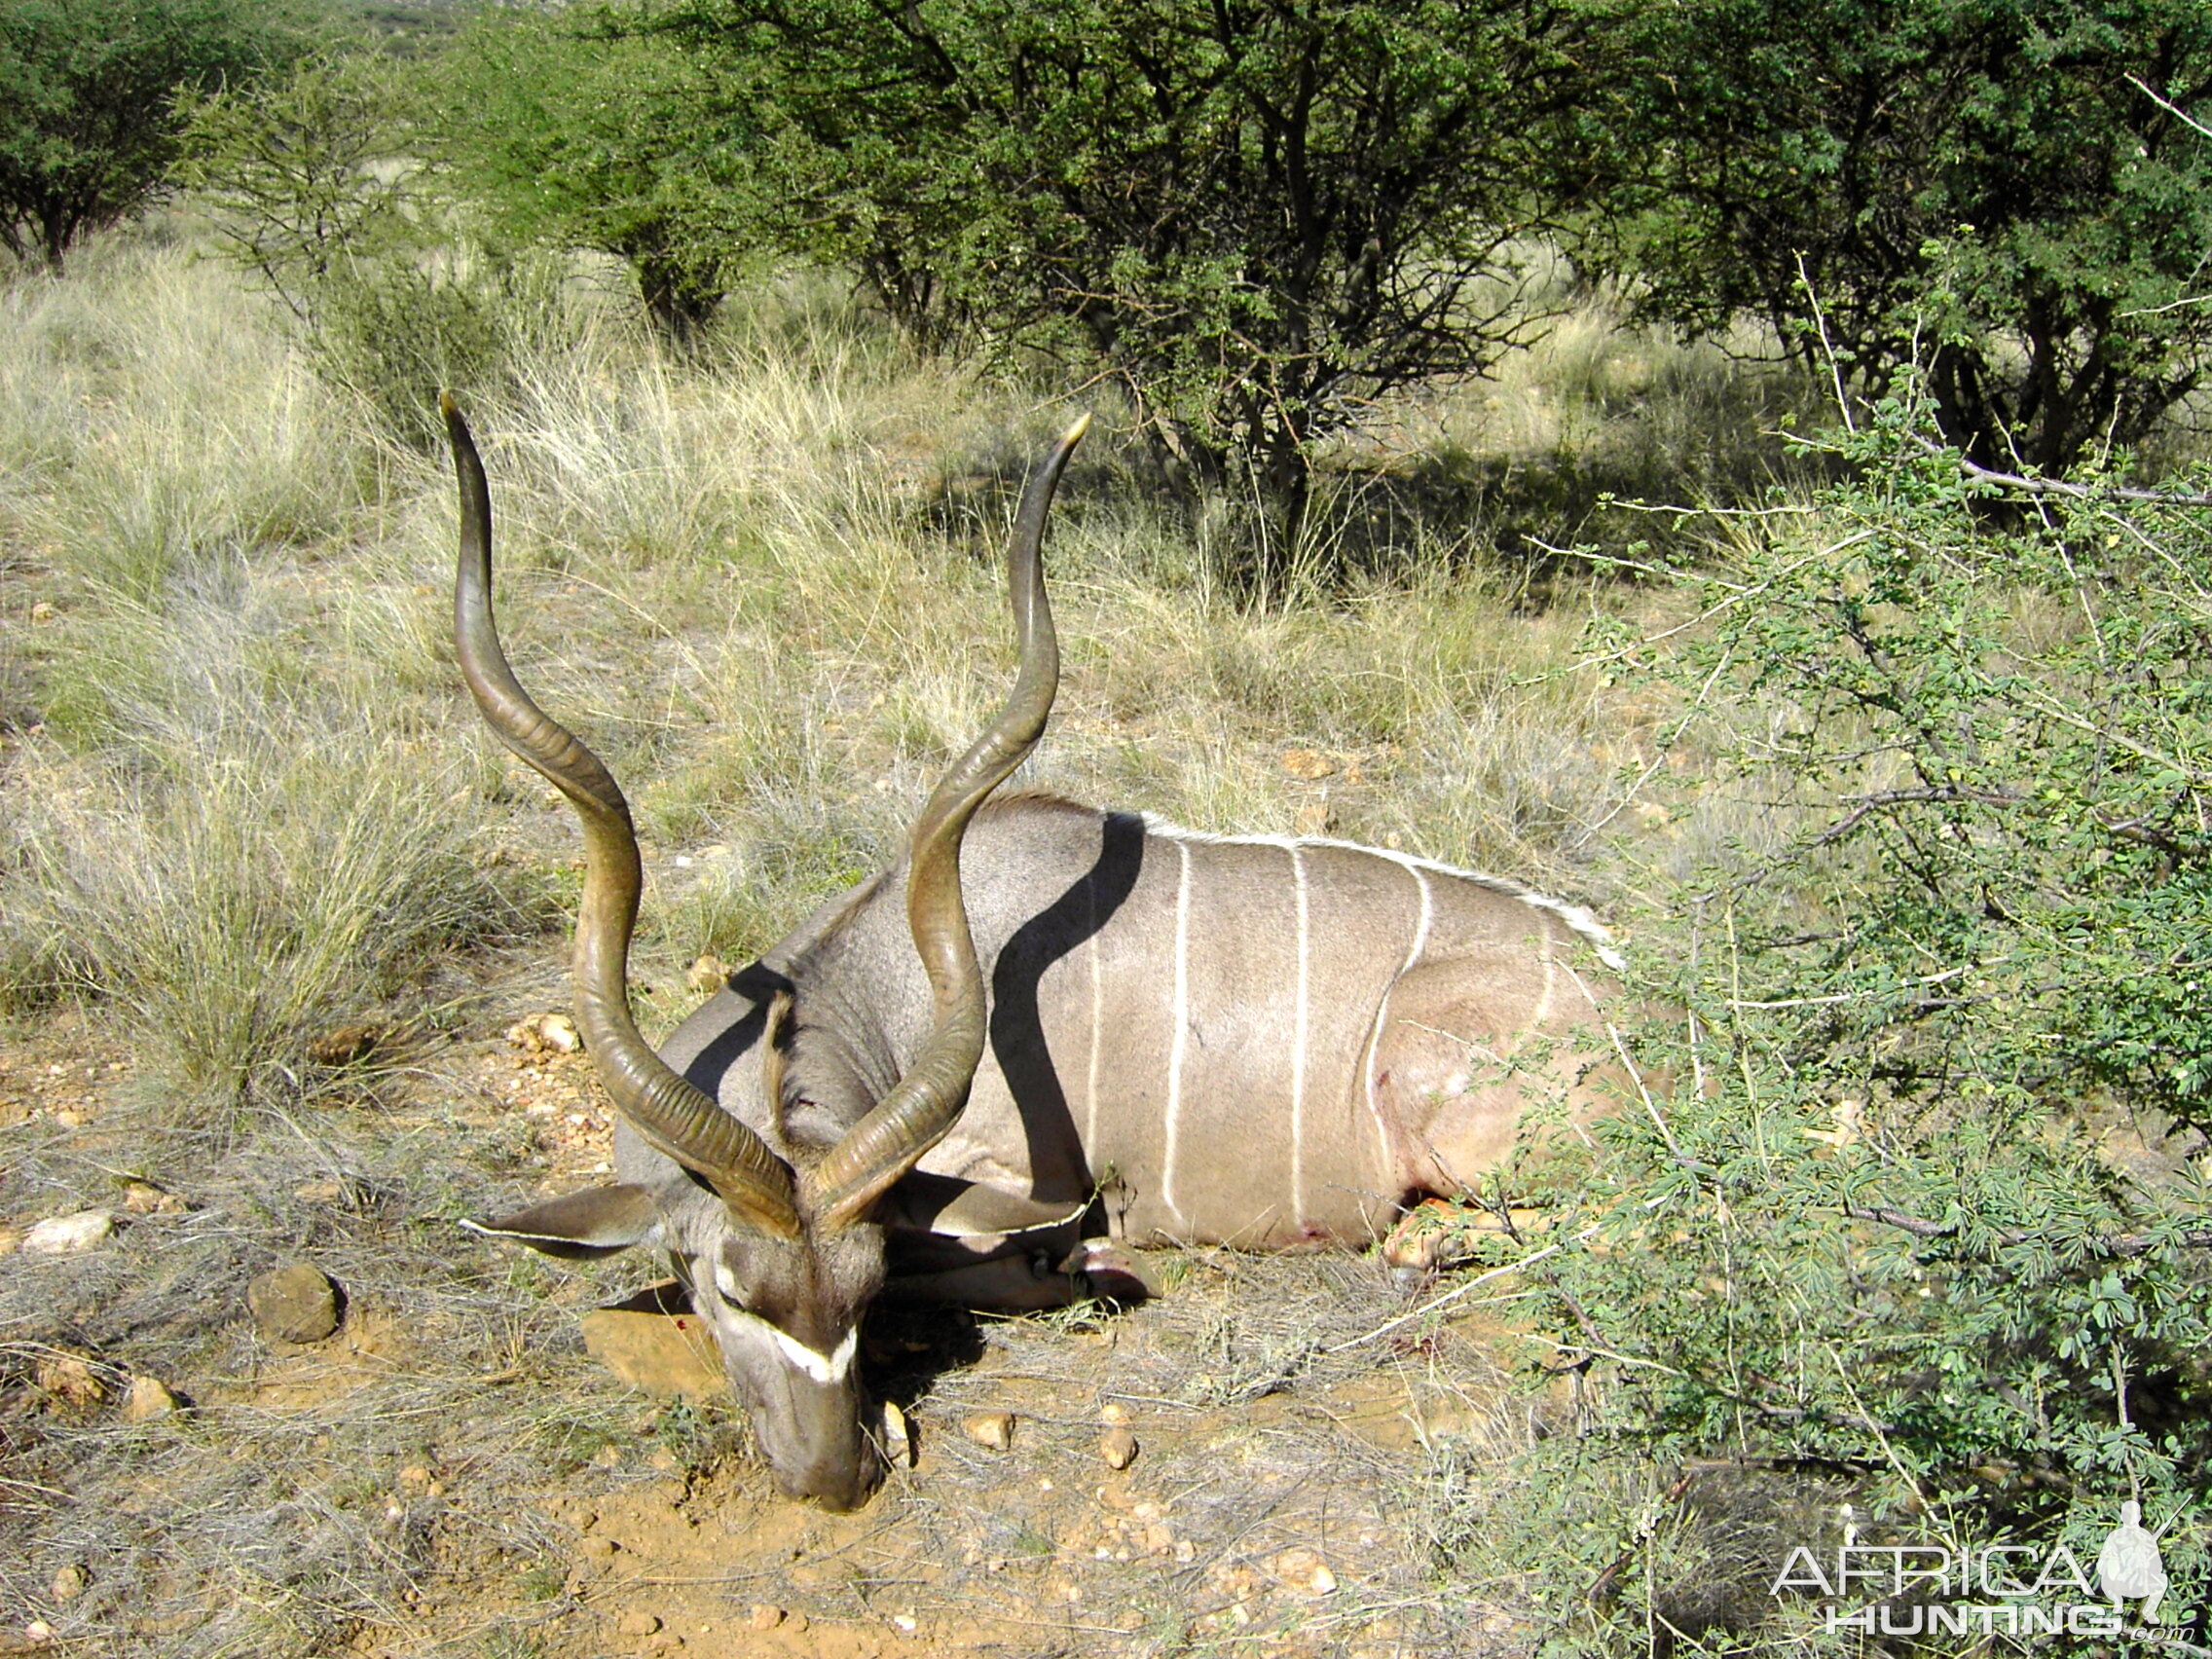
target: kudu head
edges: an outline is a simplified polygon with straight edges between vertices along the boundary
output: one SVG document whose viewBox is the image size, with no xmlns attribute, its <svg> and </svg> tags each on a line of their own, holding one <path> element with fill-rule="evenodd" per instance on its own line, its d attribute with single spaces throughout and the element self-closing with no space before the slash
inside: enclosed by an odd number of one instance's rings
<svg viewBox="0 0 2212 1659">
<path fill-rule="evenodd" d="M 804 985 L 760 991 L 750 1051 L 738 1060 L 736 1116 L 664 1062 L 637 1030 L 628 1008 L 625 968 L 643 881 L 640 855 L 625 796 L 597 756 L 534 703 L 512 674 L 495 628 L 491 595 L 491 517 L 485 474 L 465 422 L 450 395 L 442 400 L 461 497 L 455 636 L 461 672 L 492 731 L 569 798 L 583 826 L 587 860 L 572 959 L 576 1024 L 608 1095 L 639 1138 L 681 1169 L 668 1179 L 605 1186 L 556 1199 L 477 1229 L 564 1256 L 593 1256 L 642 1243 L 670 1250 L 718 1340 L 725 1370 L 782 1490 L 842 1511 L 865 1501 L 884 1470 L 855 1366 L 860 1322 L 886 1276 L 883 1231 L 870 1220 L 879 1199 L 954 1125 L 984 1048 L 987 1007 L 959 883 L 962 835 L 976 811 L 1038 742 L 1056 688 L 1058 649 L 1039 565 L 1042 534 L 1056 482 L 1088 419 L 1071 427 L 1029 482 L 1010 549 L 1010 580 L 1021 659 L 1016 684 L 996 719 L 943 776 L 910 830 L 906 888 L 909 927 L 935 998 L 931 1031 L 893 1088 L 825 1130 L 786 1119 L 780 1027 L 793 1018 Z"/>
</svg>

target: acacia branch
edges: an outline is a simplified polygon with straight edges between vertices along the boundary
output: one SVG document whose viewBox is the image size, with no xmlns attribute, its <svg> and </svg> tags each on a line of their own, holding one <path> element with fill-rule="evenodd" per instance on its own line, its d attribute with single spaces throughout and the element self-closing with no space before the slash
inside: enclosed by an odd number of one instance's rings
<svg viewBox="0 0 2212 1659">
<path fill-rule="evenodd" d="M 2212 1249 L 2212 1229 L 2189 1229 L 2168 1236 L 2144 1233 L 2086 1235 L 2105 1254 L 2123 1259 L 2141 1256 L 2168 1242 L 2189 1249 Z M 1954 1236 L 1961 1231 L 1958 1223 L 1932 1220 L 1886 1206 L 1860 1206 L 1845 1204 L 1842 1212 L 1851 1218 L 1873 1221 L 1929 1239 Z M 2045 1238 L 2044 1230 L 2002 1227 L 1991 1230 L 2004 1244 L 2018 1245 Z"/>
<path fill-rule="evenodd" d="M 1972 479 L 2005 489 L 2041 497 L 2052 496 L 2084 500 L 2115 499 L 2144 503 L 2185 506 L 2212 506 L 2212 494 L 2160 491 L 2110 484 L 2087 485 L 2053 479 L 2033 478 L 1986 467 L 1961 455 L 1955 461 L 1961 471 Z M 1933 439 L 1916 435 L 1914 439 L 1929 455 L 1946 456 L 1952 453 Z"/>
</svg>

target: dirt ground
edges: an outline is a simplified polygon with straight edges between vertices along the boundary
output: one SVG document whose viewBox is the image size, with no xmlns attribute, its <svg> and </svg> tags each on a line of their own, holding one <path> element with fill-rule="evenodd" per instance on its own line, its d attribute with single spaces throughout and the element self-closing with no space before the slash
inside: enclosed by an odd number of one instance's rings
<svg viewBox="0 0 2212 1659">
<path fill-rule="evenodd" d="M 577 1271 L 466 1235 L 457 1219 L 584 1183 L 607 1165 L 609 1124 L 584 1061 L 510 1027 L 514 1016 L 558 1006 L 558 970 L 535 952 L 452 1031 L 338 1033 L 326 1074 L 299 1080 L 298 1105 L 245 1108 L 225 1134 L 169 1127 L 125 1054 L 66 1014 L 0 1055 L 0 1654 L 479 1656 L 506 1659 L 665 1653 L 869 1659 L 939 1653 L 1396 1655 L 1529 1650 L 1537 1615 L 1510 1578 L 1472 1582 L 1454 1567 L 1493 1509 L 1483 1476 L 1569 1408 L 1516 1387 L 1501 1370 L 1492 1286 L 1423 1313 L 1452 1281 L 1402 1292 L 1372 1257 L 1152 1256 L 1167 1293 L 1143 1307 L 999 1320 L 878 1312 L 863 1346 L 872 1387 L 905 1407 L 917 1454 L 859 1514 L 833 1517 L 776 1495 L 727 1404 L 655 1398 L 629 1388 L 583 1351 L 581 1317 L 654 1278 L 657 1263 L 624 1259 Z M 244 1293 L 254 1274 L 292 1259 L 312 1262 L 341 1288 L 343 1322 L 321 1342 L 282 1344 L 258 1331 Z M 31 1223 L 92 1208 L 114 1216 L 112 1235 L 81 1254 L 32 1255 L 17 1247 Z M 152 1377 L 181 1409 L 130 1421 L 133 1381 Z M 1137 1456 L 1118 1471 L 1100 1452 L 1113 1419 L 1135 1433 Z M 975 1419 L 1013 1414 L 1004 1449 L 984 1443 Z"/>
</svg>

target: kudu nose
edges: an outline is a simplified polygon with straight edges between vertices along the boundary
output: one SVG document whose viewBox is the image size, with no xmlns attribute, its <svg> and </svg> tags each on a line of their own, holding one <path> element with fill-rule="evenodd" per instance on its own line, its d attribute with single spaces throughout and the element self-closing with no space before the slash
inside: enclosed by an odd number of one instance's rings
<svg viewBox="0 0 2212 1659">
<path fill-rule="evenodd" d="M 883 1480 L 884 1466 L 872 1448 L 864 1443 L 857 1458 L 826 1462 L 789 1473 L 781 1469 L 775 1471 L 777 1485 L 787 1497 L 808 1499 L 830 1513 L 849 1513 L 864 1506 Z"/>
</svg>

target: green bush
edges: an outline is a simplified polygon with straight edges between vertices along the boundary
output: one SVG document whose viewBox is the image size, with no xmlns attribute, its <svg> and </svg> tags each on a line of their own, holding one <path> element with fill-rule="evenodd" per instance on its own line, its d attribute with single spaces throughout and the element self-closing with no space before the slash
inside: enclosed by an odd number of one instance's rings
<svg viewBox="0 0 2212 1659">
<path fill-rule="evenodd" d="M 1909 364 L 1920 363 L 1944 436 L 1983 464 L 2061 473 L 2097 446 L 2138 444 L 2202 379 L 2212 324 L 2200 284 L 2212 229 L 2212 142 L 2158 96 L 2200 102 L 2212 72 L 2212 13 L 2194 0 L 1691 0 L 1626 13 L 1613 46 L 1621 62 L 1615 93 L 1592 105 L 1612 137 L 1609 165 L 1625 194 L 1585 255 L 1632 276 L 1642 314 L 1699 331 L 1720 331 L 1746 310 L 1766 318 L 1807 367 L 1878 398 Z"/>
<path fill-rule="evenodd" d="M 903 11 L 845 0 L 798 10 L 753 0 L 684 0 L 626 25 L 682 43 L 717 92 L 719 126 L 692 139 L 732 156 L 731 235 L 859 267 L 901 322 L 927 341 L 975 330 L 1003 350 L 1035 350 L 1125 389 L 1162 475 L 1185 500 L 1263 501 L 1255 574 L 1277 576 L 1294 559 L 1308 502 L 1312 447 L 1392 391 L 1480 370 L 1528 327 L 1521 240 L 1541 229 L 1549 205 L 1574 193 L 1580 53 L 1587 43 L 1579 14 L 1523 0 L 1308 0 L 1261 9 L 1101 0 L 1045 11 L 996 0 L 952 0 Z"/>
<path fill-rule="evenodd" d="M 511 245 L 595 250 L 622 260 L 634 274 L 647 316 L 672 345 L 690 347 L 714 314 L 746 250 L 732 227 L 726 197 L 733 187 L 729 156 L 712 139 L 719 125 L 715 86 L 676 45 L 657 36 L 615 33 L 590 16 L 497 8 L 480 15 L 442 56 L 437 76 L 435 145 L 455 188 L 486 210 L 491 233 Z"/>
<path fill-rule="evenodd" d="M 18 259 L 60 271 L 68 246 L 86 232 L 112 224 L 141 209 L 160 188 L 175 153 L 181 120 L 173 104 L 178 93 L 251 79 L 280 51 L 280 37 L 255 0 L 149 0 L 123 8 L 92 0 L 0 0 L 0 243 Z"/>
<path fill-rule="evenodd" d="M 1557 1338 L 1579 1362 L 1613 1369 L 1604 1428 L 1612 1445 L 1675 1468 L 1702 1456 L 1852 1476 L 1868 1536 L 2064 1539 L 2087 1563 L 2126 1498 L 2140 1498 L 2176 1580 L 2167 1618 L 2202 1604 L 2212 1454 L 2212 1378 L 2202 1342 L 2212 1311 L 2212 513 L 2095 496 L 2039 498 L 2029 529 L 1992 535 L 1954 456 L 1930 455 L 1915 436 L 1920 410 L 1893 405 L 1848 451 L 1861 475 L 1825 495 L 1817 517 L 1769 520 L 1727 567 L 1690 579 L 1708 624 L 1674 655 L 1617 637 L 1602 652 L 1621 673 L 1646 672 L 1695 712 L 1746 828 L 1727 858 L 1682 883 L 1677 925 L 1642 954 L 1675 964 L 1649 986 L 1690 1022 L 1652 1021 L 1643 1052 L 1678 1080 L 1673 1092 L 1613 1120 L 1546 1281 Z M 1625 1515 L 1610 1548 L 1643 1550 L 1657 1504 L 1640 1539 Z"/>
<path fill-rule="evenodd" d="M 419 97 L 389 67 L 370 56 L 306 58 L 279 80 L 185 100 L 187 124 L 175 175 L 208 203 L 222 251 L 284 302 L 320 375 L 361 397 L 387 431 L 422 449 L 444 442 L 434 406 L 440 388 L 462 387 L 482 396 L 505 389 L 533 348 L 565 332 L 565 263 L 528 252 L 519 258 L 496 258 L 473 246 L 416 152 L 426 140 L 418 120 Z"/>
<path fill-rule="evenodd" d="M 375 257 L 408 238 L 411 125 L 403 84 L 374 57 L 354 55 L 305 58 L 280 80 L 247 88 L 228 87 L 179 99 L 183 127 L 174 177 L 198 193 L 210 211 L 214 233 L 225 253 L 278 296 L 296 319 L 312 327 L 317 321 L 326 290 L 358 262 Z"/>
</svg>

